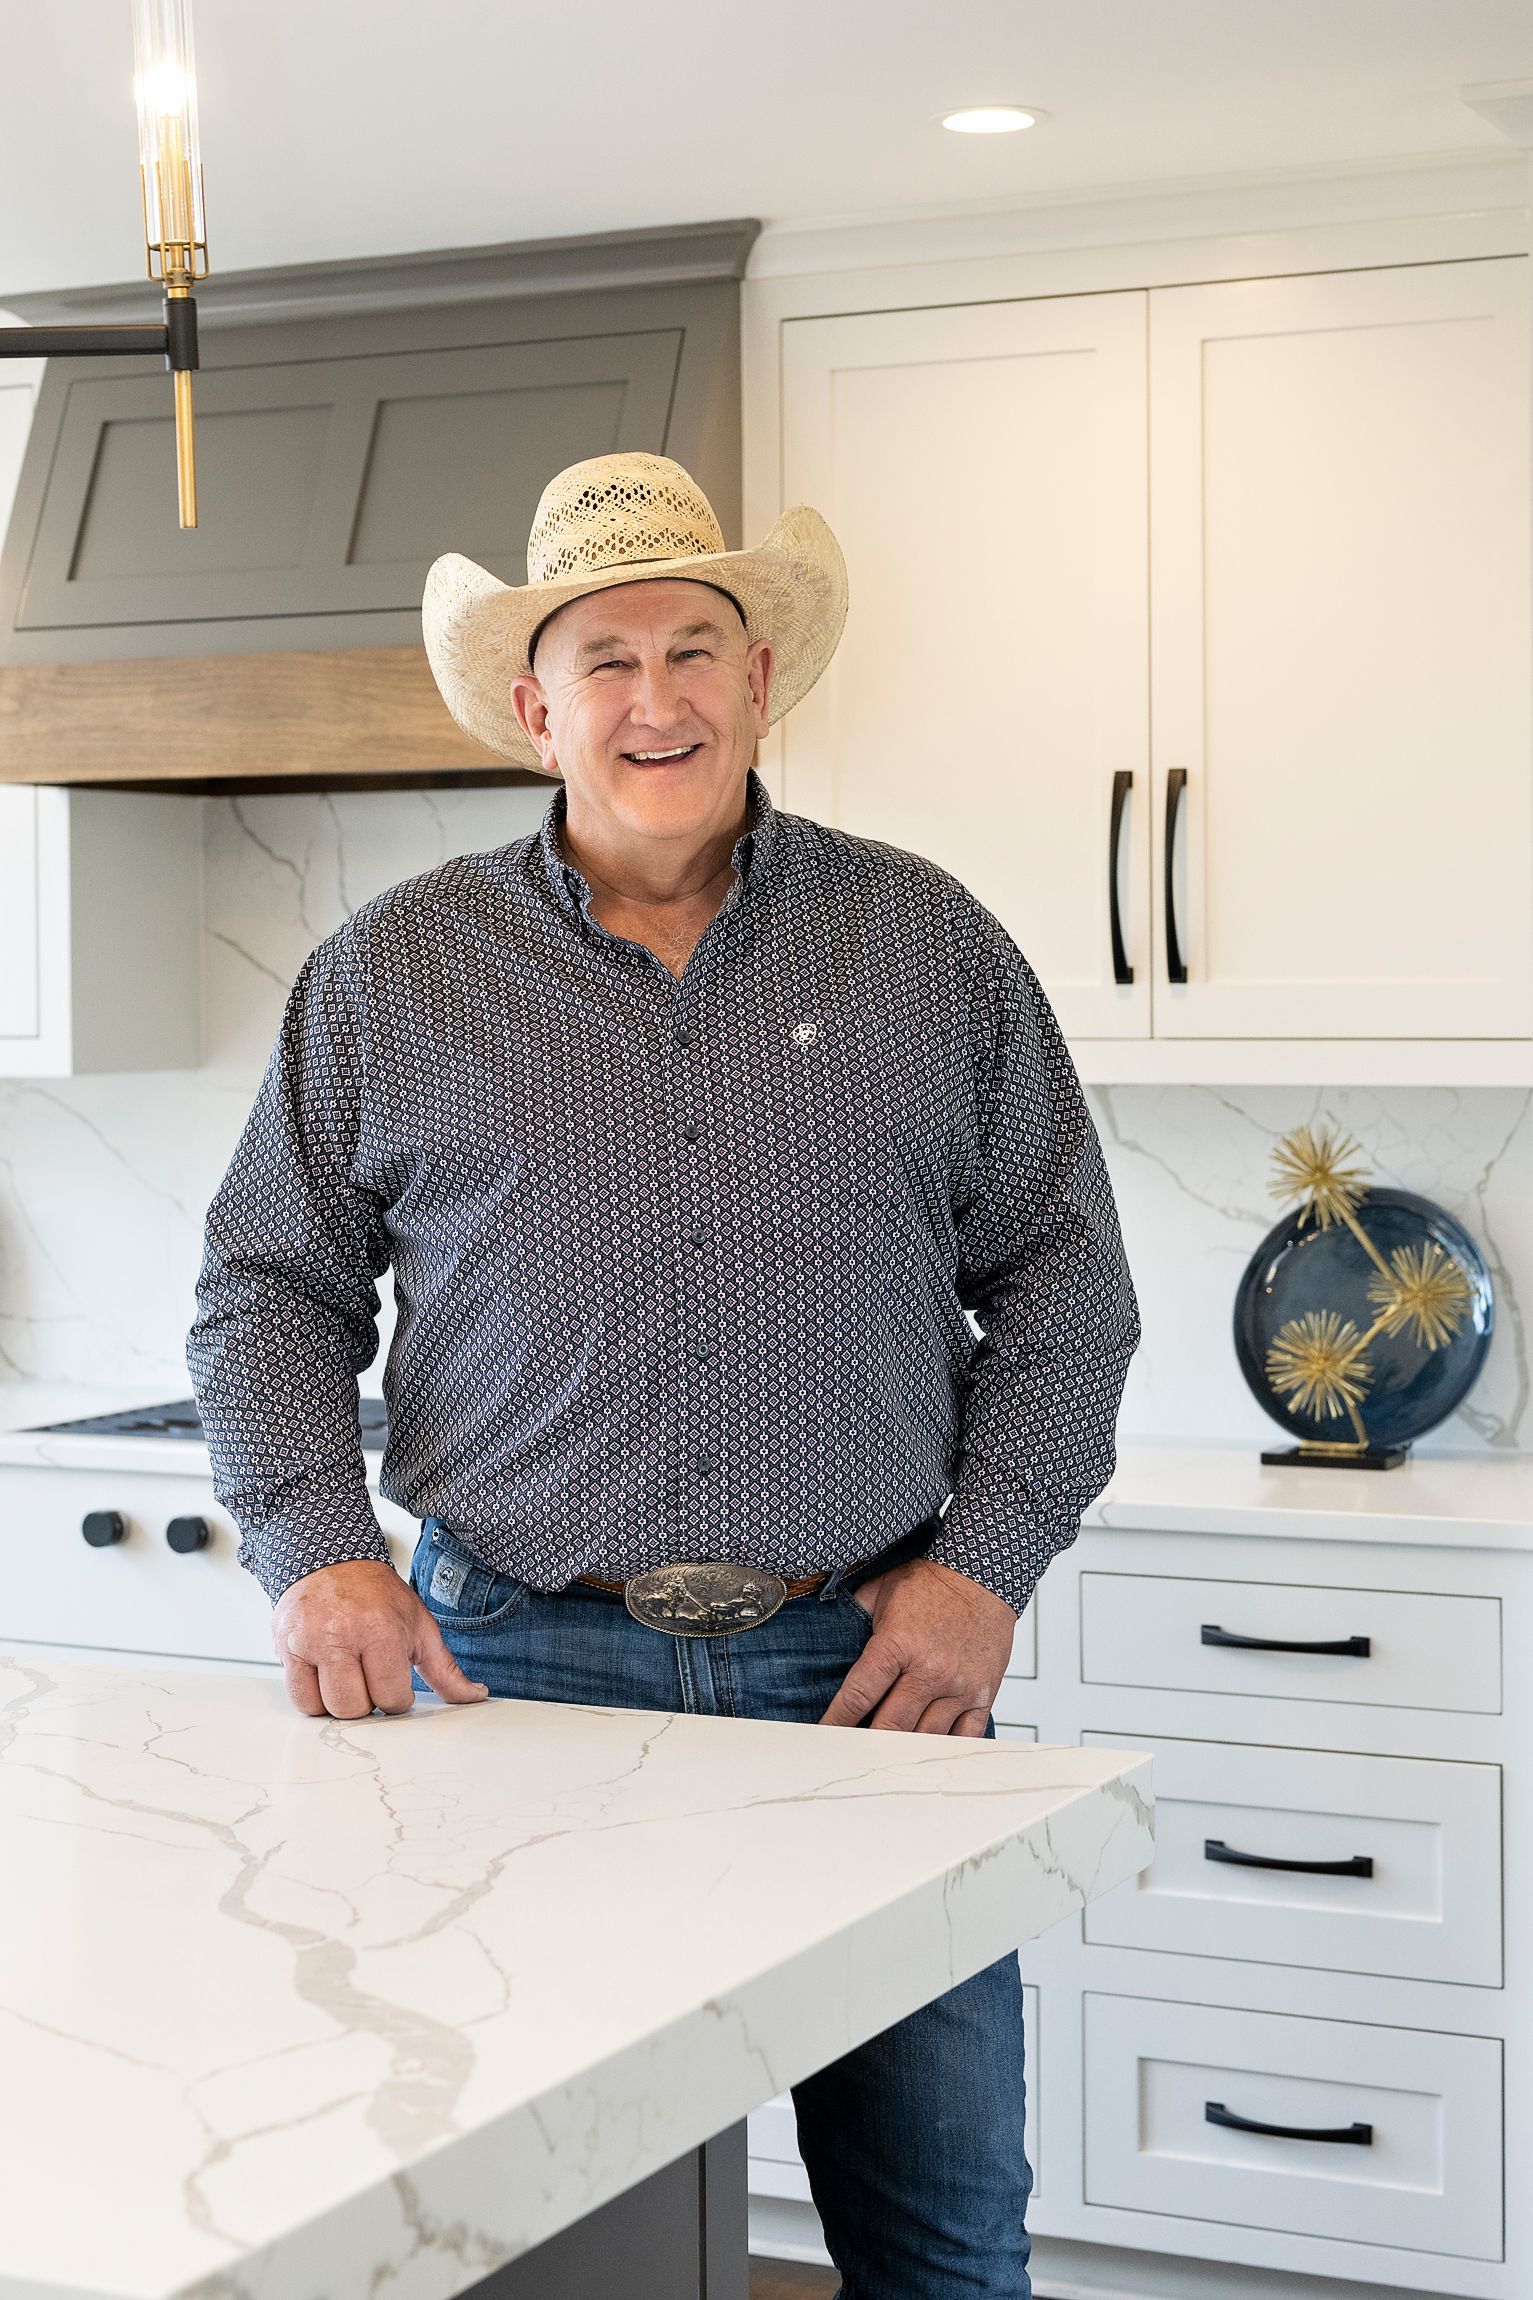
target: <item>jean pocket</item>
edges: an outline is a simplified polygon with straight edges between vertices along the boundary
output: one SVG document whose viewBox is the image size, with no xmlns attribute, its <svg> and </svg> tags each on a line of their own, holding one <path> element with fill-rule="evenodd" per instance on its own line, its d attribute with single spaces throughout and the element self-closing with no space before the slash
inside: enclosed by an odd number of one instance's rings
<svg viewBox="0 0 1533 2300">
<path fill-rule="evenodd" d="M 874 1625 L 873 1616 L 869 1608 L 860 1602 L 854 1593 L 844 1588 L 837 1588 L 836 1603 L 843 1613 L 849 1615 L 859 1629 L 864 1641 L 871 1636 Z"/>
<path fill-rule="evenodd" d="M 518 1610 L 527 1594 L 527 1584 L 513 1576 L 496 1571 L 447 1528 L 436 1524 L 429 1537 L 429 1547 L 411 1568 L 417 1592 L 444 1632 L 471 1633 L 492 1630 L 505 1624 Z"/>
</svg>

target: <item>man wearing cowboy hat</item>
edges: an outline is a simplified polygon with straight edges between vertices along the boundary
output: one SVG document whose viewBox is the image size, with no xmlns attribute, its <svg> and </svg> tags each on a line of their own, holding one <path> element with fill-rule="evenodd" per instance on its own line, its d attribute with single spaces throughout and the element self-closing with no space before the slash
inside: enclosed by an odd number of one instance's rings
<svg viewBox="0 0 1533 2300">
<path fill-rule="evenodd" d="M 666 458 L 626 453 L 573 466 L 544 491 L 520 588 L 450 554 L 430 570 L 423 621 L 432 670 L 458 723 L 503 756 L 561 778 L 538 832 L 491 853 L 460 857 L 371 901 L 305 963 L 250 1122 L 212 1207 L 190 1359 L 221 1498 L 242 1526 L 241 1556 L 275 1601 L 275 1639 L 294 1704 L 315 1717 L 405 1711 L 418 1684 L 453 1702 L 498 1694 L 969 1735 L 985 1733 L 1019 1610 L 1111 1471 L 1113 1426 L 1138 1319 L 1100 1150 L 1049 1006 L 1015 944 L 959 883 L 923 859 L 777 810 L 752 766 L 757 742 L 826 669 L 846 614 L 845 568 L 825 521 L 799 506 L 753 551 L 729 552 L 702 491 Z M 848 2300 L 1017 2300 L 1028 2292 L 1020 1984 L 1008 1958 L 797 2088 L 801 2149 Z M 424 1520 L 408 1586 L 396 1576 L 367 1497 L 355 1381 L 376 1350 L 377 1277 L 392 1266 L 396 1298 L 382 1491 Z M 919 666 L 923 696 L 969 669 Z"/>
</svg>

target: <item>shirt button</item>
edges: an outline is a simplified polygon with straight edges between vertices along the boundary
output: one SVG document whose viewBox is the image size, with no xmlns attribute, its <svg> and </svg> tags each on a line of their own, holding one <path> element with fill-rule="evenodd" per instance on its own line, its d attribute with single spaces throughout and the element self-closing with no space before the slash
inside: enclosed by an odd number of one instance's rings
<svg viewBox="0 0 1533 2300">
<path fill-rule="evenodd" d="M 710 1345 L 705 1342 L 699 1342 L 696 1346 L 696 1357 L 701 1362 L 707 1360 L 711 1353 Z"/>
<path fill-rule="evenodd" d="M 699 1139 L 699 1129 L 695 1121 L 688 1120 L 684 1128 L 684 1136 L 687 1142 L 694 1143 Z"/>
<path fill-rule="evenodd" d="M 714 1457 L 705 1454 L 698 1457 L 697 1468 L 700 1477 L 706 1479 L 712 1474 L 716 1465 Z"/>
<path fill-rule="evenodd" d="M 703 1228 L 698 1228 L 691 1233 L 690 1242 L 696 1247 L 702 1248 L 707 1242 L 707 1233 Z"/>
<path fill-rule="evenodd" d="M 685 1048 L 691 1044 L 691 1031 L 684 1025 L 677 1028 L 675 1035 L 675 1042 L 678 1047 Z"/>
</svg>

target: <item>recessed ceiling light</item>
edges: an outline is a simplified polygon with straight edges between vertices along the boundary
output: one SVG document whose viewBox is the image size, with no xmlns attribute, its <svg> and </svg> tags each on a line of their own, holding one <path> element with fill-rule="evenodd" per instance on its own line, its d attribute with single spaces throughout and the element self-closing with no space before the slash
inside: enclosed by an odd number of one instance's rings
<svg viewBox="0 0 1533 2300">
<path fill-rule="evenodd" d="M 982 135 L 1010 133 L 1031 127 L 1045 116 L 1036 109 L 1010 105 L 990 105 L 959 109 L 942 116 L 942 126 L 957 133 Z"/>
</svg>

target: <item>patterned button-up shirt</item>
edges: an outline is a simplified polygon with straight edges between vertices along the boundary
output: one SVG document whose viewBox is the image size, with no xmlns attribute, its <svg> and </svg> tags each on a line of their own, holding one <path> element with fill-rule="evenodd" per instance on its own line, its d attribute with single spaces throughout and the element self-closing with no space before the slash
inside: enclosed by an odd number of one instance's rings
<svg viewBox="0 0 1533 2300">
<path fill-rule="evenodd" d="M 731 886 L 678 981 L 652 953 L 597 923 L 587 882 L 563 857 L 561 788 L 536 835 L 434 869 L 370 901 L 305 962 L 247 1128 L 211 1208 L 189 1359 L 221 1499 L 242 1528 L 241 1558 L 271 1595 L 333 1561 L 388 1556 L 364 1482 L 355 1381 L 377 1351 L 378 1277 L 391 1265 L 398 1319 L 384 1379 L 389 1425 L 381 1491 L 416 1515 L 444 1518 L 490 1566 L 542 1590 L 693 1557 L 750 1561 L 791 1577 L 836 1569 L 943 1512 L 929 1553 L 1021 1607 L 1112 1471 L 1114 1421 L 1139 1324 L 1110 1187 L 1074 1070 L 1037 980 L 1004 929 L 957 881 L 925 859 L 778 810 L 754 773 Z"/>
</svg>

